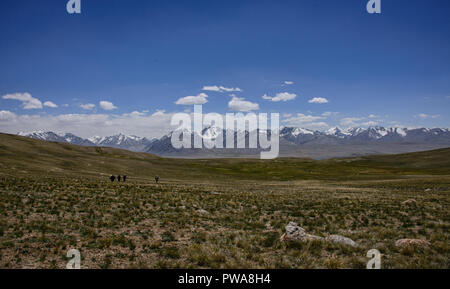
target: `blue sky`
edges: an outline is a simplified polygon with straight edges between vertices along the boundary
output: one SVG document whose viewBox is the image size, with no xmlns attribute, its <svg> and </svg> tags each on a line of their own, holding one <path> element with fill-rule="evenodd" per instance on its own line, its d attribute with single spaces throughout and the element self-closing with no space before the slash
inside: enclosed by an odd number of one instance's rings
<svg viewBox="0 0 450 289">
<path fill-rule="evenodd" d="M 204 111 L 224 113 L 230 111 L 281 112 L 283 124 L 323 130 L 336 125 L 343 127 L 377 125 L 415 127 L 450 127 L 450 2 L 445 0 L 382 0 L 382 15 L 366 13 L 366 0 L 326 0 L 266 1 L 258 0 L 196 1 L 82 0 L 82 14 L 70 16 L 65 10 L 67 0 L 1 0 L 0 7 L 0 130 L 5 132 L 30 131 L 35 129 L 69 131 L 85 136 L 122 132 L 157 136 L 169 129 L 170 115 L 175 112 L 192 110 L 192 100 L 204 102 Z M 230 88 L 219 91 L 203 90 L 205 86 Z"/>
</svg>

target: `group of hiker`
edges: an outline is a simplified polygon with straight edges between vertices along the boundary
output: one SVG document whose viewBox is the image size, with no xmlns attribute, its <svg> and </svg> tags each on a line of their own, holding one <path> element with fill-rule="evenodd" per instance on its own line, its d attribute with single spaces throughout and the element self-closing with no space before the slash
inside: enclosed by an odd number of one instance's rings
<svg viewBox="0 0 450 289">
<path fill-rule="evenodd" d="M 118 174 L 116 178 L 116 176 L 112 175 L 110 177 L 111 182 L 114 182 L 117 177 L 118 183 L 119 181 L 120 183 L 122 179 L 124 183 L 125 181 L 126 183 L 126 180 L 127 176 L 125 175 L 121 176 L 119 173 L 119 176 Z"/>
<path fill-rule="evenodd" d="M 126 182 L 127 176 L 125 175 L 121 176 L 120 174 L 116 176 L 112 175 L 111 175 L 109 179 L 110 179 L 111 182 L 114 182 L 116 179 L 117 178 L 118 182 L 122 182 L 120 181 Z M 155 176 L 155 183 L 158 184 L 159 180 L 159 176 Z"/>
</svg>

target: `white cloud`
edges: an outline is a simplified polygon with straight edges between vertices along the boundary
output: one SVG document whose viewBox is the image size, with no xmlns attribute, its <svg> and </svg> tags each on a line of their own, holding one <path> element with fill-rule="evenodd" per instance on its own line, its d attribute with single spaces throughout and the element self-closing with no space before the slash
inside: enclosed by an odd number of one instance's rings
<svg viewBox="0 0 450 289">
<path fill-rule="evenodd" d="M 374 121 L 367 121 L 369 122 L 365 122 L 364 121 L 363 126 L 371 127 L 369 126 L 377 126 L 378 124 L 378 122 Z"/>
<path fill-rule="evenodd" d="M 243 91 L 239 88 L 238 87 L 234 88 L 229 88 L 222 86 L 204 86 L 202 90 L 206 91 L 223 92 L 241 92 Z"/>
<path fill-rule="evenodd" d="M 130 113 L 126 113 L 122 115 L 126 117 L 128 116 L 133 117 L 141 117 L 146 115 L 146 113 L 144 112 L 134 111 Z"/>
<path fill-rule="evenodd" d="M 339 114 L 339 112 L 332 112 L 328 111 L 323 113 L 322 112 L 322 116 L 327 117 L 331 116 L 335 116 Z"/>
<path fill-rule="evenodd" d="M 308 101 L 310 103 L 320 104 L 324 104 L 330 102 L 325 98 L 320 97 L 316 97 Z"/>
<path fill-rule="evenodd" d="M 284 81 L 283 86 L 292 85 L 295 83 L 292 81 Z"/>
<path fill-rule="evenodd" d="M 198 105 L 207 103 L 208 101 L 207 99 L 208 95 L 204 93 L 201 93 L 196 96 L 188 96 L 178 99 L 175 103 L 178 105 Z"/>
<path fill-rule="evenodd" d="M 23 109 L 42 109 L 43 107 L 42 102 L 38 99 L 31 96 L 31 94 L 27 93 L 16 93 L 14 94 L 7 94 L 2 96 L 3 99 L 8 99 L 21 101 L 22 103 Z"/>
<path fill-rule="evenodd" d="M 59 106 L 54 103 L 50 101 L 45 101 L 43 105 L 47 107 L 54 108 L 59 108 L 57 107 Z"/>
<path fill-rule="evenodd" d="M 95 108 L 95 104 L 89 103 L 87 104 L 81 104 L 80 107 L 85 110 L 91 110 Z"/>
<path fill-rule="evenodd" d="M 117 109 L 117 108 L 112 102 L 106 101 L 101 101 L 100 100 L 99 105 L 103 110 L 107 110 L 108 111 Z"/>
<path fill-rule="evenodd" d="M 358 126 L 360 122 L 364 120 L 366 118 L 352 117 L 348 117 L 340 120 L 341 125 L 343 126 L 350 127 L 354 127 Z"/>
<path fill-rule="evenodd" d="M 0 121 L 8 121 L 13 119 L 17 116 L 15 114 L 9 111 L 3 110 L 1 110 L 0 113 Z"/>
<path fill-rule="evenodd" d="M 233 97 L 231 101 L 228 104 L 229 108 L 234 111 L 236 111 L 247 112 L 255 110 L 259 110 L 259 105 L 256 103 L 252 103 L 254 102 L 247 101 L 243 98 Z"/>
<path fill-rule="evenodd" d="M 283 92 L 282 93 L 278 93 L 275 97 L 271 97 L 266 94 L 262 97 L 263 99 L 272 101 L 273 102 L 279 102 L 281 101 L 286 102 L 295 99 L 297 95 L 292 93 Z"/>
<path fill-rule="evenodd" d="M 166 111 L 164 110 L 157 110 L 156 112 L 151 115 L 154 116 L 160 116 L 164 115 Z"/>
<path fill-rule="evenodd" d="M 423 113 L 419 113 L 421 114 L 415 115 L 416 118 L 425 119 L 435 119 L 440 117 L 440 115 L 430 115 Z"/>
<path fill-rule="evenodd" d="M 326 129 L 330 126 L 322 120 L 326 119 L 325 117 L 321 116 L 306 115 L 301 113 L 298 113 L 298 114 L 294 116 L 290 116 L 282 121 L 282 123 L 286 126 L 299 127 L 314 130 L 322 130 Z"/>
<path fill-rule="evenodd" d="M 285 126 L 298 127 L 314 130 L 323 130 L 328 128 L 329 126 L 326 122 L 322 121 L 326 119 L 326 117 L 322 116 L 306 115 L 301 113 L 299 113 L 293 116 L 290 114 L 283 115 L 283 117 L 287 117 L 281 121 Z"/>
<path fill-rule="evenodd" d="M 321 116 L 306 115 L 301 113 L 299 113 L 295 116 L 291 117 L 284 120 L 285 122 L 296 123 L 303 123 L 314 122 L 316 121 L 325 119 L 325 117 Z"/>
<path fill-rule="evenodd" d="M 106 136 L 121 133 L 152 138 L 162 136 L 174 129 L 170 124 L 172 114 L 166 113 L 162 113 L 155 115 L 146 115 L 134 112 L 120 115 L 100 114 L 79 114 L 45 115 L 38 114 L 30 115 L 17 115 L 9 111 L 0 111 L 0 131 L 13 134 L 23 131 L 27 132 L 41 130 L 48 131 L 52 131 L 56 133 L 70 132 L 81 137 L 88 138 L 96 135 L 101 136 Z"/>
</svg>

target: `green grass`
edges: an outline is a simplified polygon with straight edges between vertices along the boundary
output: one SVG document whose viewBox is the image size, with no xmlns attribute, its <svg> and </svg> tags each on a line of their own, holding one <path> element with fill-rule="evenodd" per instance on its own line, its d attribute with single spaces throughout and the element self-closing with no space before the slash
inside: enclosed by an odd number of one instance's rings
<svg viewBox="0 0 450 289">
<path fill-rule="evenodd" d="M 367 251 L 375 247 L 382 252 L 382 268 L 449 268 L 449 220 L 450 166 L 449 149 L 412 154 L 317 161 L 302 159 L 281 159 L 270 161 L 248 160 L 187 160 L 165 159 L 150 155 L 105 148 L 90 148 L 43 142 L 15 136 L 0 135 L 0 268 L 65 268 L 67 251 L 73 248 L 81 250 L 83 268 L 365 268 Z M 284 244 L 278 241 L 289 221 L 296 222 L 310 233 L 316 235 L 339 234 L 351 238 L 361 245 L 357 249 L 314 241 L 303 244 Z M 404 238 L 426 239 L 432 243 L 430 248 L 400 249 L 394 246 L 395 241 Z M 109 183 L 109 174 L 128 174 L 128 183 Z M 409 199 L 416 199 L 416 205 L 405 206 L 400 203 Z M 161 176 L 161 184 L 154 184 L 153 175 Z"/>
</svg>

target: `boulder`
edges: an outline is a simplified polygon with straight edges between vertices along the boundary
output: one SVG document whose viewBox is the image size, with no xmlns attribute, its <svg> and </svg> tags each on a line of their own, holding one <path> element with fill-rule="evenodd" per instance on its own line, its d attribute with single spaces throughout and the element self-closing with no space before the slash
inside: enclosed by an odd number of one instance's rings
<svg viewBox="0 0 450 289">
<path fill-rule="evenodd" d="M 280 240 L 283 241 L 303 241 L 304 237 L 305 239 L 306 234 L 305 230 L 297 225 L 295 222 L 291 222 L 285 227 L 286 233 L 281 236 Z"/>
<path fill-rule="evenodd" d="M 296 223 L 292 222 L 291 222 L 284 228 L 286 229 L 286 233 L 281 236 L 280 240 L 283 242 L 295 241 L 300 242 L 305 242 L 315 240 L 323 240 L 323 238 L 318 236 L 307 234 L 305 230 L 297 225 Z"/>
<path fill-rule="evenodd" d="M 325 238 L 318 236 L 307 234 L 305 230 L 301 227 L 299 227 L 295 222 L 291 222 L 285 227 L 286 233 L 281 236 L 280 241 L 285 242 L 297 241 L 298 242 L 306 242 L 316 240 L 323 241 L 340 244 L 356 247 L 358 245 L 354 241 L 348 238 L 342 236 L 336 235 L 331 235 Z"/>
<path fill-rule="evenodd" d="M 351 239 L 343 236 L 337 235 L 331 235 L 327 237 L 326 236 L 325 240 L 332 243 L 346 245 L 354 247 L 357 247 L 357 243 L 355 242 Z"/>
</svg>

